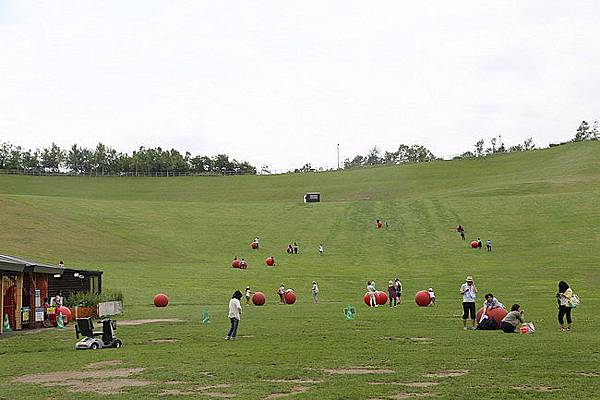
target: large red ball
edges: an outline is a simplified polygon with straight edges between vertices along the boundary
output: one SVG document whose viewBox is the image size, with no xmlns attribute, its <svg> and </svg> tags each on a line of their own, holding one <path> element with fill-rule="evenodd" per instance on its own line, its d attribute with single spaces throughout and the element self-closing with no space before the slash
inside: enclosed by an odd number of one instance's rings
<svg viewBox="0 0 600 400">
<path fill-rule="evenodd" d="M 232 265 L 233 268 L 240 268 L 240 260 L 233 260 L 231 265 Z"/>
<path fill-rule="evenodd" d="M 476 241 L 472 241 L 470 244 L 472 248 L 478 248 L 478 242 Z"/>
<path fill-rule="evenodd" d="M 261 306 L 265 304 L 266 300 L 264 293 L 260 292 L 255 292 L 252 297 L 252 301 L 254 305 L 259 306 Z"/>
<path fill-rule="evenodd" d="M 500 329 L 501 322 L 502 320 L 508 313 L 506 309 L 499 307 L 501 308 L 494 308 L 490 310 L 487 311 L 487 316 L 495 321 L 497 325 L 496 329 Z M 477 313 L 476 320 L 477 321 L 479 321 L 483 312 L 483 308 L 480 308 Z"/>
<path fill-rule="evenodd" d="M 296 296 L 295 292 L 291 291 L 287 292 L 285 292 L 284 296 L 284 300 L 286 304 L 294 304 L 296 300 Z"/>
<path fill-rule="evenodd" d="M 60 306 L 58 310 L 58 312 L 64 316 L 65 316 L 65 324 L 69 322 L 71 320 L 72 314 L 70 309 L 64 306 Z"/>
<path fill-rule="evenodd" d="M 421 307 L 426 307 L 430 305 L 431 299 L 429 294 L 428 291 L 422 290 L 418 292 L 417 292 L 415 296 L 415 301 L 417 305 Z"/>
<path fill-rule="evenodd" d="M 258 243 L 254 242 L 251 243 L 251 248 L 253 249 L 257 249 L 258 247 Z"/>
<path fill-rule="evenodd" d="M 168 305 L 169 301 L 167 295 L 163 294 L 157 294 L 156 296 L 155 294 L 153 301 L 155 306 L 158 307 L 165 307 Z"/>
<path fill-rule="evenodd" d="M 384 305 L 387 303 L 388 297 L 386 293 L 385 292 L 377 291 L 375 294 L 377 304 L 380 305 Z"/>
<path fill-rule="evenodd" d="M 370 304 L 370 296 L 369 292 L 366 292 L 364 296 L 363 295 L 363 299 L 364 303 L 368 306 L 372 306 Z"/>
<path fill-rule="evenodd" d="M 270 257 L 266 259 L 265 262 L 267 266 L 273 266 L 274 264 L 274 259 L 271 257 Z"/>
</svg>

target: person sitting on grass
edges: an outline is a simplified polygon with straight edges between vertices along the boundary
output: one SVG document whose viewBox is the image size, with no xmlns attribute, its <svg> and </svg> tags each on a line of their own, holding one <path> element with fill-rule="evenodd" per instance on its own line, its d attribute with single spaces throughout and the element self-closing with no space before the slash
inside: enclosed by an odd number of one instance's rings
<svg viewBox="0 0 600 400">
<path fill-rule="evenodd" d="M 524 312 L 520 308 L 520 304 L 513 304 L 511 307 L 511 311 L 502 319 L 500 327 L 505 333 L 515 333 L 520 325 L 525 322 L 524 319 Z"/>
<path fill-rule="evenodd" d="M 240 261 L 239 266 L 242 269 L 246 269 L 247 267 L 247 263 L 243 257 Z"/>
<path fill-rule="evenodd" d="M 285 292 L 285 287 L 283 283 L 282 283 L 278 289 L 277 289 L 276 293 L 279 295 L 280 299 L 280 304 L 285 304 L 284 296 Z"/>
<path fill-rule="evenodd" d="M 428 291 L 428 293 L 430 297 L 430 302 L 428 306 L 433 306 L 435 303 L 435 294 L 433 288 L 429 288 Z"/>
<path fill-rule="evenodd" d="M 489 293 L 485 295 L 485 300 L 483 304 L 483 311 L 479 321 L 480 322 L 484 319 L 488 317 L 487 312 L 493 309 L 498 308 L 504 308 L 503 304 L 498 301 L 491 293 Z"/>
<path fill-rule="evenodd" d="M 368 281 L 367 284 L 367 290 L 369 294 L 369 298 L 370 306 L 374 307 L 378 307 L 375 294 L 376 293 L 375 282 L 373 281 Z"/>
</svg>

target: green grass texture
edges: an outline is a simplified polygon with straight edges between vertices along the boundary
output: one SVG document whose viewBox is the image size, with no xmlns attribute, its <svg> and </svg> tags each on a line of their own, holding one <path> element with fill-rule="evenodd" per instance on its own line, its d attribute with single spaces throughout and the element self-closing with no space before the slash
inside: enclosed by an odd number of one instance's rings
<svg viewBox="0 0 600 400">
<path fill-rule="evenodd" d="M 182 320 L 121 327 L 116 332 L 124 343 L 124 348 L 76 352 L 74 328 L 0 338 L 0 399 L 86 399 L 213 398 L 226 395 L 241 399 L 391 399 L 429 397 L 437 399 L 600 399 L 600 142 L 585 142 L 528 152 L 452 161 L 355 169 L 335 172 L 258 176 L 141 178 L 122 177 L 41 177 L 0 175 L 0 252 L 51 263 L 64 259 L 66 266 L 104 270 L 103 288 L 123 291 L 125 312 L 118 320 L 161 318 Z M 478 288 L 478 307 L 488 291 L 507 306 L 518 302 L 538 330 L 533 335 L 505 334 L 499 331 L 463 331 L 460 289 L 466 275 L 472 275 Z M 121 360 L 106 369 L 144 368 L 129 378 L 152 383 L 122 388 L 120 393 L 108 395 L 96 391 L 74 392 L 72 387 L 14 382 L 19 376 L 49 372 L 84 371 L 91 362 Z M 244 306 L 236 342 L 223 340 L 228 329 L 227 304 L 233 292 L 248 286 L 267 295 L 265 307 Z M 397 277 L 403 282 L 403 305 L 368 308 L 362 301 L 368 279 L 385 291 L 388 281 Z M 573 331 L 559 332 L 555 294 L 559 280 L 566 280 L 583 301 L 573 312 Z M 413 294 L 432 286 L 438 298 L 434 307 L 416 307 Z M 282 283 L 296 290 L 298 301 L 293 305 L 278 305 L 275 290 Z M 493 252 L 469 248 L 468 242 L 479 237 L 493 240 Z M 386 369 L 388 373 L 342 374 L 334 372 L 355 367 Z M 170 297 L 168 308 L 153 307 L 153 295 L 163 292 Z M 304 192 L 320 191 L 322 203 L 303 204 Z M 315 279 L 321 290 L 319 303 L 313 305 L 309 291 Z M 230 263 L 234 256 L 247 259 L 247 270 L 232 269 Z M 462 376 L 432 377 L 426 374 L 463 369 Z M 358 310 L 354 320 L 346 320 L 342 309 L 351 304 Z M 467 241 L 463 242 L 454 229 L 459 223 L 465 225 Z M 298 242 L 300 254 L 285 254 L 288 243 Z M 87 378 L 82 380 L 109 385 L 115 378 Z M 260 250 L 252 251 L 249 245 L 255 235 L 261 238 Z M 209 309 L 211 324 L 201 324 L 203 309 Z M 273 254 L 277 265 L 269 269 L 263 261 Z M 388 222 L 388 228 L 375 229 L 376 218 Z M 433 382 L 427 387 L 410 386 L 415 382 Z M 326 248 L 322 257 L 317 250 L 320 243 Z"/>
</svg>

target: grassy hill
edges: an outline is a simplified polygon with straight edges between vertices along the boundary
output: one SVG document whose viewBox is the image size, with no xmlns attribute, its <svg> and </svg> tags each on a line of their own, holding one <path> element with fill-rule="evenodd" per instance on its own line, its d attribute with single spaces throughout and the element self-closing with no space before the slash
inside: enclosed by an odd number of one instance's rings
<svg viewBox="0 0 600 400">
<path fill-rule="evenodd" d="M 120 398 L 155 397 L 166 390 L 196 391 L 186 397 L 207 396 L 197 385 L 232 384 L 219 391 L 250 399 L 288 392 L 296 385 L 305 389 L 291 398 L 354 399 L 391 398 L 401 393 L 429 394 L 451 399 L 468 395 L 473 398 L 597 398 L 600 387 L 600 359 L 597 335 L 600 322 L 594 311 L 600 306 L 600 227 L 600 142 L 587 142 L 532 152 L 417 165 L 369 168 L 329 173 L 270 176 L 149 178 L 32 177 L 0 175 L 0 252 L 53 262 L 64 259 L 65 264 L 104 269 L 104 287 L 125 292 L 126 314 L 120 319 L 177 318 L 186 322 L 121 327 L 118 332 L 127 345 L 123 349 L 75 353 L 73 331 L 51 332 L 0 339 L 0 362 L 13 367 L 0 370 L 0 398 L 81 398 L 63 388 L 10 383 L 17 376 L 50 370 L 75 370 L 95 361 L 119 359 L 127 366 L 146 368 L 135 377 L 154 384 L 126 389 Z M 507 306 L 518 301 L 538 328 L 536 335 L 524 336 L 462 330 L 460 285 L 468 273 L 474 276 L 481 300 L 490 291 Z M 246 336 L 233 343 L 222 340 L 227 330 L 226 306 L 232 292 L 249 285 L 268 294 L 265 308 L 245 307 L 239 334 Z M 382 290 L 394 276 L 403 280 L 405 303 L 397 308 L 368 309 L 361 300 L 368 279 L 373 279 Z M 559 280 L 567 280 L 584 301 L 574 313 L 574 330 L 566 334 L 558 331 L 554 293 Z M 459 222 L 466 226 L 467 238 L 493 239 L 493 253 L 471 250 L 452 230 Z M 375 366 L 393 371 L 385 374 L 345 375 L 313 369 L 365 366 Z M 437 305 L 426 310 L 413 305 L 414 292 L 432 286 L 437 291 Z M 294 306 L 278 306 L 274 291 L 281 282 L 296 289 L 299 299 Z M 165 310 L 151 307 L 152 296 L 160 291 L 169 294 L 172 303 Z M 424 377 L 425 373 L 468 369 L 465 375 L 445 378 Z M 321 191 L 322 204 L 302 204 L 305 191 Z M 322 302 L 310 304 L 310 281 L 319 281 Z M 355 321 L 345 321 L 341 309 L 350 303 L 359 310 Z M 232 269 L 228 264 L 235 255 L 250 262 L 246 271 Z M 300 246 L 300 255 L 285 255 L 286 244 L 296 241 Z M 423 388 L 396 384 L 432 380 L 437 385 Z M 261 237 L 261 250 L 253 253 L 247 244 L 257 235 Z M 273 382 L 288 378 L 311 378 L 318 383 Z M 201 326 L 201 312 L 208 307 L 213 323 Z M 262 260 L 274 254 L 278 266 L 269 270 Z M 376 217 L 389 222 L 389 229 L 374 229 Z M 318 256 L 318 243 L 325 243 L 325 256 Z M 172 339 L 177 342 L 151 343 L 152 339 Z M 103 398 L 101 394 L 86 393 L 86 398 Z"/>
</svg>

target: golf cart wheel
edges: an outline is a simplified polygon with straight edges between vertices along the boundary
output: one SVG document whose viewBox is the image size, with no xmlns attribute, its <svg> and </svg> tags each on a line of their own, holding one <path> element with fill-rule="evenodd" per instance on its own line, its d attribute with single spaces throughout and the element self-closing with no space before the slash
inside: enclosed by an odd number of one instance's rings
<svg viewBox="0 0 600 400">
<path fill-rule="evenodd" d="M 123 343 L 119 340 L 118 339 L 115 341 L 113 346 L 116 348 L 118 348 L 122 347 Z"/>
<path fill-rule="evenodd" d="M 92 343 L 90 348 L 93 350 L 97 350 L 99 347 L 100 346 L 96 343 Z"/>
</svg>

